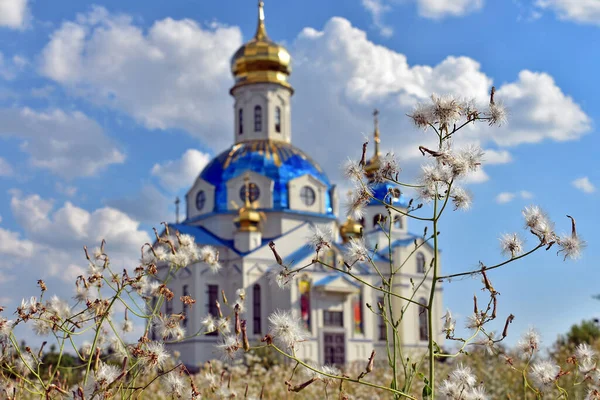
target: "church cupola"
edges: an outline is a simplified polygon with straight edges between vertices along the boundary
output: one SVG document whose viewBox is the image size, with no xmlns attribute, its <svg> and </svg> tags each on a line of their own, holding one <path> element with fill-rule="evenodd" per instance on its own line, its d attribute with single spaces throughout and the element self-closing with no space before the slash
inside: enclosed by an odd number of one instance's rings
<svg viewBox="0 0 600 400">
<path fill-rule="evenodd" d="M 289 52 L 282 46 L 272 41 L 268 36 L 266 31 L 264 13 L 264 4 L 261 0 L 258 4 L 258 22 L 255 36 L 239 48 L 231 59 L 231 69 L 235 82 L 229 93 L 235 98 L 234 115 L 234 139 L 235 143 L 245 142 L 253 140 L 267 140 L 291 142 L 291 118 L 290 99 L 294 90 L 287 80 L 291 72 L 291 58 Z"/>
<path fill-rule="evenodd" d="M 379 122 L 378 119 L 379 112 L 376 108 L 373 113 L 374 121 L 374 134 L 373 132 L 374 140 L 374 155 L 367 162 L 364 169 L 365 170 L 365 174 L 370 181 L 372 181 L 374 175 L 381 165 L 380 142 Z"/>
<path fill-rule="evenodd" d="M 264 216 L 262 213 L 256 210 L 251 201 L 253 188 L 248 173 L 244 178 L 244 205 L 238 211 L 238 217 L 233 221 L 238 230 L 234 233 L 234 245 L 237 250 L 241 252 L 248 252 L 260 246 L 262 239 L 262 234 L 259 226 Z"/>
</svg>

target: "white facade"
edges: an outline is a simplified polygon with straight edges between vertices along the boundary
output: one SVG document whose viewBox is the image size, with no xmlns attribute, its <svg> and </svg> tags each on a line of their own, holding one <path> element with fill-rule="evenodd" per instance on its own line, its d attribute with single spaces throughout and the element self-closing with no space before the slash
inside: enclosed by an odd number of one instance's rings
<svg viewBox="0 0 600 400">
<path fill-rule="evenodd" d="M 366 360 L 374 348 L 380 358 L 385 358 L 385 328 L 380 317 L 368 309 L 368 303 L 375 312 L 383 294 L 318 264 L 302 272 L 283 290 L 268 278 L 280 269 L 268 244 L 272 240 L 285 265 L 291 268 L 307 265 L 315 258 L 315 251 L 305 244 L 315 225 L 329 227 L 335 236 L 331 249 L 320 253 L 320 260 L 344 268 L 345 247 L 340 236 L 337 189 L 309 156 L 291 145 L 291 86 L 279 83 L 265 73 L 265 81 L 235 85 L 231 92 L 234 99 L 234 135 L 232 147 L 218 156 L 204 169 L 186 195 L 186 219 L 180 224 L 171 224 L 170 229 L 194 236 L 198 246 L 209 245 L 218 249 L 222 268 L 217 274 L 212 273 L 207 265 L 196 263 L 181 270 L 170 280 L 169 287 L 174 293 L 174 300 L 189 294 L 197 303 L 187 308 L 179 301 L 166 302 L 162 314 L 184 313 L 187 334 L 202 332 L 201 320 L 209 313 L 215 313 L 214 301 L 221 298 L 221 291 L 234 300 L 236 290 L 244 287 L 246 295 L 243 317 L 252 343 L 257 344 L 268 331 L 268 315 L 277 310 L 292 310 L 305 321 L 310 338 L 300 346 L 297 354 L 300 358 L 320 363 L 343 363 Z M 388 249 L 390 242 L 377 223 L 378 215 L 387 216 L 386 206 L 374 203 L 368 206 L 362 224 L 367 247 L 379 249 L 373 260 L 381 272 L 389 271 Z M 183 362 L 192 368 L 218 356 L 215 345 L 220 341 L 220 336 L 199 334 L 192 339 L 169 345 L 171 350 L 178 351 Z M 394 292 L 407 297 L 412 297 L 411 278 L 419 283 L 434 256 L 432 247 L 425 243 L 402 268 L 394 283 Z M 410 305 L 405 313 L 401 334 L 402 346 L 407 349 L 424 349 L 426 345 L 426 320 L 418 306 Z M 392 217 L 392 253 L 395 267 L 413 251 L 415 241 L 420 243 L 422 239 L 409 233 L 407 218 L 396 212 Z M 382 285 L 378 273 L 367 263 L 356 263 L 352 271 L 375 287 Z M 260 220 L 246 230 L 236 223 L 240 208 L 248 205 L 260 215 Z M 437 343 L 441 343 L 441 296 L 437 295 L 433 320 Z M 427 302 L 431 281 L 427 279 L 413 298 L 417 301 Z M 388 185 L 374 185 L 375 194 L 387 193 Z M 406 304 L 396 299 L 393 304 L 397 313 Z M 401 208 L 407 205 L 396 198 L 394 204 Z"/>
</svg>

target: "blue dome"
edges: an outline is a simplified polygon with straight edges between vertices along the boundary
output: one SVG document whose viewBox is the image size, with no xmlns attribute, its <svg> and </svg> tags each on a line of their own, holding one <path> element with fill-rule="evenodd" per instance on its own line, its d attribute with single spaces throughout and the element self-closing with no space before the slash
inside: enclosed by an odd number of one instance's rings
<svg viewBox="0 0 600 400">
<path fill-rule="evenodd" d="M 398 197 L 392 195 L 395 191 L 399 191 L 399 187 L 395 185 L 390 182 L 386 182 L 382 183 L 376 183 L 370 186 L 374 194 L 375 199 L 372 199 L 368 205 L 371 206 L 381 205 L 380 201 L 374 200 L 376 199 L 381 200 L 388 204 L 401 207 L 407 207 L 408 203 L 404 195 L 402 194 Z"/>
<path fill-rule="evenodd" d="M 268 140 L 253 140 L 235 144 L 211 161 L 200 174 L 201 178 L 215 186 L 215 212 L 224 212 L 228 211 L 226 182 L 249 171 L 268 177 L 273 180 L 273 210 L 284 210 L 289 209 L 289 203 L 288 182 L 296 178 L 308 174 L 323 183 L 327 188 L 325 208 L 330 216 L 333 212 L 331 198 L 332 186 L 320 166 L 301 150 L 288 143 Z"/>
</svg>

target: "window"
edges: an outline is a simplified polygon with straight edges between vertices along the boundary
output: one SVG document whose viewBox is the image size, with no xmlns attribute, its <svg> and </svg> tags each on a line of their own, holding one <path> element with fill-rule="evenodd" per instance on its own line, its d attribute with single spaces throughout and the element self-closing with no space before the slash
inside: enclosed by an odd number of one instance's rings
<svg viewBox="0 0 600 400">
<path fill-rule="evenodd" d="M 183 306 L 182 313 L 185 318 L 183 319 L 182 323 L 185 328 L 187 325 L 188 318 L 187 313 L 187 304 L 184 302 L 183 301 Z M 188 289 L 188 285 L 184 285 L 182 290 L 183 296 L 188 296 L 189 294 Z"/>
<path fill-rule="evenodd" d="M 419 252 L 416 257 L 417 267 L 417 272 L 420 273 L 425 273 L 425 263 L 426 265 L 425 257 L 423 253 Z"/>
<path fill-rule="evenodd" d="M 281 109 L 280 107 L 276 107 L 275 110 L 275 130 L 277 133 L 281 133 Z"/>
<path fill-rule="evenodd" d="M 378 338 L 380 340 L 385 340 L 386 338 L 387 333 L 387 329 L 383 316 L 379 316 L 378 321 L 378 333 L 379 331 Z M 379 297 L 377 302 L 383 306 L 384 304 L 384 299 L 383 297 Z"/>
<path fill-rule="evenodd" d="M 394 224 L 395 228 L 400 229 L 402 229 L 403 226 L 402 221 L 402 217 L 400 215 L 396 215 L 395 217 L 394 215 Z"/>
<path fill-rule="evenodd" d="M 260 191 L 258 185 L 254 183 L 250 182 L 248 185 L 249 201 L 252 202 L 257 201 L 260 195 Z M 240 198 L 244 203 L 246 199 L 246 185 L 243 185 L 240 189 Z"/>
<path fill-rule="evenodd" d="M 419 306 L 419 337 L 421 341 L 428 341 L 428 319 L 427 310 L 424 306 Z M 426 305 L 428 301 L 424 298 L 420 298 L 419 303 Z"/>
<path fill-rule="evenodd" d="M 253 334 L 259 334 L 262 332 L 261 323 L 261 288 L 259 284 L 255 284 L 253 288 Z"/>
<path fill-rule="evenodd" d="M 243 134 L 243 110 L 241 107 L 238 111 L 238 133 L 239 135 Z"/>
<path fill-rule="evenodd" d="M 262 131 L 262 110 L 261 106 L 257 105 L 254 109 L 254 132 L 258 132 Z"/>
<path fill-rule="evenodd" d="M 365 227 L 365 218 L 363 217 L 361 217 L 359 221 L 360 224 L 364 227 Z"/>
<path fill-rule="evenodd" d="M 206 198 L 205 192 L 201 190 L 201 191 L 198 192 L 196 196 L 196 207 L 198 211 L 202 210 L 205 204 Z"/>
<path fill-rule="evenodd" d="M 301 188 L 300 195 L 301 198 L 303 203 L 307 206 L 312 206 L 315 202 L 316 197 L 315 192 L 310 186 L 305 186 Z"/>
<path fill-rule="evenodd" d="M 385 221 L 385 217 L 381 214 L 376 214 L 373 218 L 373 226 L 376 227 L 381 223 L 382 223 Z"/>
<path fill-rule="evenodd" d="M 218 298 L 218 285 L 210 285 L 210 283 L 207 287 L 208 301 L 207 307 L 208 313 L 214 317 L 218 317 L 218 309 L 216 305 Z M 212 336 L 216 336 L 218 334 L 217 330 L 207 334 Z"/>
<path fill-rule="evenodd" d="M 323 317 L 324 321 L 323 322 L 324 326 L 344 327 L 343 320 L 343 311 L 325 311 L 324 309 L 323 313 Z"/>
</svg>

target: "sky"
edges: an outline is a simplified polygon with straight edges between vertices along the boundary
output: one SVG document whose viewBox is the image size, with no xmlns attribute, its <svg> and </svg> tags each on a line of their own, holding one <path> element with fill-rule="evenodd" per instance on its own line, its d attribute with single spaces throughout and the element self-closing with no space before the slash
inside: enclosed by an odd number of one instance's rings
<svg viewBox="0 0 600 400">
<path fill-rule="evenodd" d="M 524 231 L 521 211 L 526 205 L 539 204 L 556 222 L 558 232 L 569 232 L 568 214 L 576 218 L 579 232 L 588 245 L 580 261 L 564 261 L 553 248 L 489 273 L 500 296 L 498 331 L 509 312 L 515 315 L 510 342 L 531 325 L 537 328 L 548 345 L 575 323 L 600 316 L 600 303 L 591 296 L 600 292 L 595 227 L 600 223 L 596 210 L 600 173 L 597 159 L 600 100 L 597 89 L 600 60 L 593 44 L 600 42 L 600 3 L 596 0 L 410 0 L 284 1 L 266 0 L 265 8 L 268 36 L 287 47 L 293 58 L 292 84 L 295 89 L 292 106 L 293 143 L 310 154 L 342 188 L 340 165 L 348 156 L 358 156 L 363 138 L 372 132 L 371 110 L 379 108 L 383 150 L 396 152 L 407 180 L 413 177 L 423 160 L 416 147 L 430 142 L 430 136 L 413 127 L 406 114 L 433 93 L 454 95 L 485 104 L 492 84 L 509 112 L 509 123 L 501 127 L 479 126 L 462 131 L 455 144 L 477 143 L 486 150 L 486 164 L 467 186 L 475 198 L 472 211 L 448 213 L 440 228 L 443 273 L 453 273 L 475 268 L 480 260 L 489 266 L 502 260 L 498 238 L 502 233 L 519 232 L 532 247 L 536 241 Z M 72 294 L 74 278 L 86 268 L 82 246 L 95 247 L 105 238 L 113 265 L 135 265 L 142 244 L 151 240 L 152 226 L 175 219 L 174 198 L 183 195 L 209 160 L 233 142 L 233 119 L 229 60 L 234 51 L 255 32 L 257 3 L 253 0 L 218 2 L 185 0 L 130 2 L 115 1 L 0 0 L 0 304 L 13 310 L 22 298 L 36 293 L 35 280 L 46 279 L 50 292 L 66 297 Z M 470 314 L 472 296 L 481 289 L 477 279 L 466 279 L 444 284 L 444 305 L 461 319 Z"/>
</svg>

